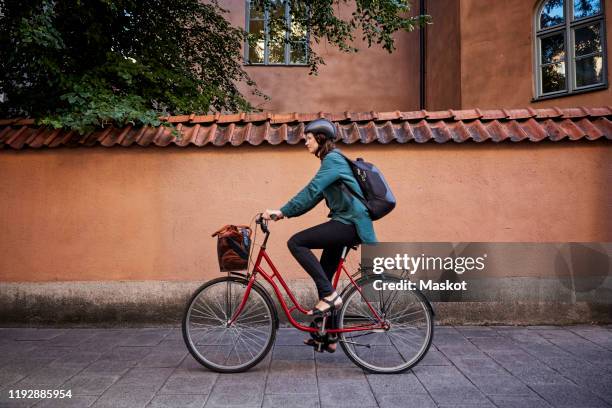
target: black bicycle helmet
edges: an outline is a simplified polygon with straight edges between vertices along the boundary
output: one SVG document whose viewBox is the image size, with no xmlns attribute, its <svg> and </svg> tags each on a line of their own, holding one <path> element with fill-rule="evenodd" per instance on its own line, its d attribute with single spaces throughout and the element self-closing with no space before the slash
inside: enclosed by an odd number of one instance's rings
<svg viewBox="0 0 612 408">
<path fill-rule="evenodd" d="M 335 140 L 336 136 L 336 128 L 333 123 L 326 119 L 322 118 L 310 122 L 304 129 L 304 133 L 323 134 L 325 135 L 326 139 Z"/>
</svg>

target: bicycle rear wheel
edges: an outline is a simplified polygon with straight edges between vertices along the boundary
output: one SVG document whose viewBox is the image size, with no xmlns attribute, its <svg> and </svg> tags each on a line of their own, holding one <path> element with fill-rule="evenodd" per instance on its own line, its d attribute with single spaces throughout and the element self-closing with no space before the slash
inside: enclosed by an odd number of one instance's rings
<svg viewBox="0 0 612 408">
<path fill-rule="evenodd" d="M 277 325 L 277 315 L 268 293 L 258 285 L 253 285 L 245 306 L 238 318 L 231 326 L 227 324 L 239 306 L 244 296 L 248 281 L 242 277 L 229 276 L 212 280 L 201 286 L 192 297 L 187 306 L 182 325 L 184 340 L 189 351 L 196 360 L 211 370 L 218 372 L 231 373 L 245 371 L 259 363 L 269 352 L 275 340 Z"/>
<path fill-rule="evenodd" d="M 388 329 L 357 331 L 340 333 L 340 344 L 347 355 L 354 363 L 368 371 L 376 373 L 398 373 L 409 369 L 419 362 L 429 350 L 433 337 L 433 315 L 428 301 L 420 291 L 402 290 L 374 290 L 374 281 L 379 280 L 396 283 L 401 281 L 398 277 L 381 275 L 374 277 L 365 277 L 356 282 L 361 288 L 361 294 L 354 285 L 345 292 L 343 305 L 338 316 L 338 328 L 347 328 L 357 326 L 377 324 L 378 320 L 368 306 L 368 303 L 388 325 Z"/>
</svg>

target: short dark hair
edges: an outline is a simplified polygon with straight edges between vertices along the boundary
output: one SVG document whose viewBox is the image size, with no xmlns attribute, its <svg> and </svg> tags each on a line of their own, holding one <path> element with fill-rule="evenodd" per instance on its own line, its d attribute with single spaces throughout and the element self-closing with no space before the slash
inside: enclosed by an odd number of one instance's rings
<svg viewBox="0 0 612 408">
<path fill-rule="evenodd" d="M 319 146 L 315 154 L 322 161 L 328 153 L 336 147 L 334 141 L 328 138 L 324 134 L 321 133 L 313 135 Z"/>
</svg>

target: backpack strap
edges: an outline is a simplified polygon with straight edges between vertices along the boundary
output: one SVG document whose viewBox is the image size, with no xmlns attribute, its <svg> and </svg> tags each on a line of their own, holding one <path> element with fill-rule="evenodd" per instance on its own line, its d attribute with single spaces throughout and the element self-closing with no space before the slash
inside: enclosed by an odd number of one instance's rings
<svg viewBox="0 0 612 408">
<path fill-rule="evenodd" d="M 368 209 L 368 207 L 365 199 L 360 197 L 360 195 L 355 192 L 352 188 L 341 179 L 336 182 L 338 184 L 341 190 L 355 197 Z M 354 177 L 354 173 L 352 169 L 352 164 L 351 160 L 338 150 L 334 150 L 331 152 L 335 152 L 344 158 L 349 166 Z"/>
</svg>

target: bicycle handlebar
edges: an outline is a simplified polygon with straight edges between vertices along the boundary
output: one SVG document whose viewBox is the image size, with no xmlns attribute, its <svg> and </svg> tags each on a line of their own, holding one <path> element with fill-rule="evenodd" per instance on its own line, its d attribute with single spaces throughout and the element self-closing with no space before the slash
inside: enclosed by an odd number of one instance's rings
<svg viewBox="0 0 612 408">
<path fill-rule="evenodd" d="M 269 232 L 268 225 L 267 227 L 268 221 L 263 218 L 263 213 L 259 213 L 256 218 L 256 224 L 260 225 L 261 228 L 264 233 L 268 234 Z"/>
</svg>

